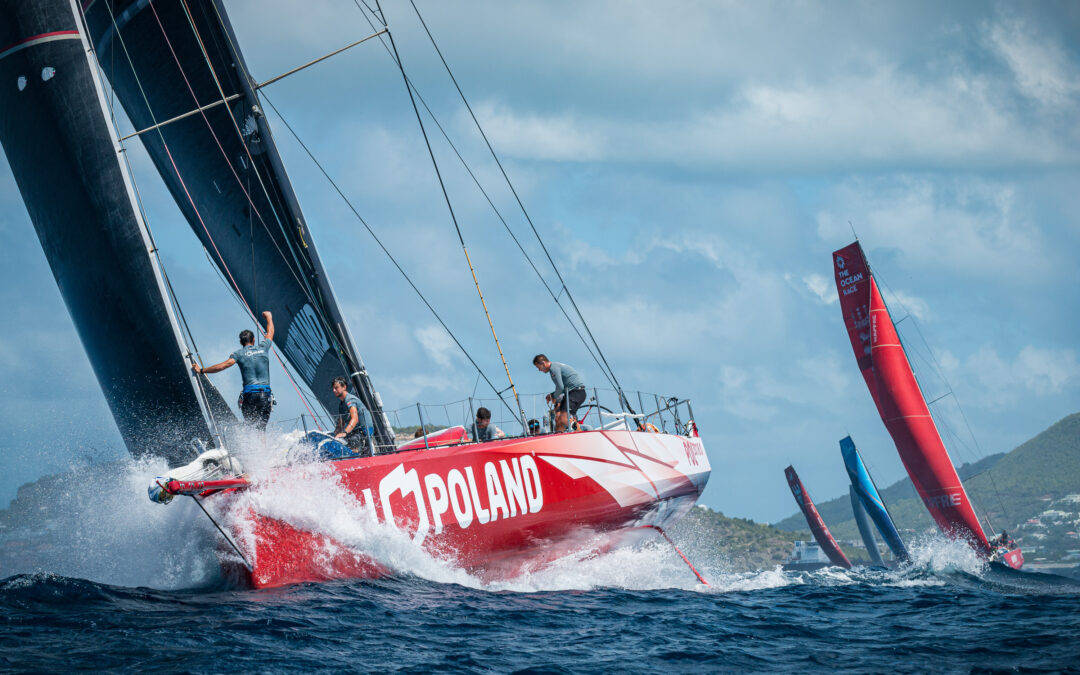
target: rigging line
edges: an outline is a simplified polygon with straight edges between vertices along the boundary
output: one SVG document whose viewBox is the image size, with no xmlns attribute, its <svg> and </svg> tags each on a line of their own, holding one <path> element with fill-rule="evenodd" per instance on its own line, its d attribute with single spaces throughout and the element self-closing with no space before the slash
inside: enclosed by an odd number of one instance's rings
<svg viewBox="0 0 1080 675">
<path fill-rule="evenodd" d="M 945 384 L 954 401 L 970 436 L 975 446 L 975 451 L 980 455 L 984 455 L 963 408 L 960 404 L 959 400 L 955 393 L 949 380 L 944 375 L 943 371 L 921 329 L 919 324 L 900 298 L 883 279 L 883 284 L 890 293 L 897 301 L 907 314 L 912 317 L 912 324 L 923 343 L 935 369 L 937 374 Z M 1009 518 L 1008 513 L 1004 506 L 999 487 L 997 485 L 993 475 L 993 467 L 989 467 L 986 471 L 993 487 L 993 491 L 1002 509 L 1003 516 Z M 959 435 L 953 432 L 953 434 L 961 444 L 966 449 L 966 445 L 960 440 Z M 871 273 L 874 278 L 880 278 L 871 268 Z M 868 269 L 870 269 L 869 262 L 863 257 Z M 984 517 L 987 512 L 983 507 Z M 978 455 L 975 460 L 978 461 Z"/>
<path fill-rule="evenodd" d="M 575 332 L 598 367 L 612 386 L 616 386 L 607 371 L 596 356 L 588 343 L 540 271 L 489 195 L 482 185 L 473 171 L 445 130 L 419 91 L 410 79 L 406 78 L 407 82 L 424 108 L 430 118 L 437 128 L 493 211 L 504 228 L 537 276 Z"/>
<path fill-rule="evenodd" d="M 558 295 L 554 292 L 528 253 L 470 167 L 412 80 L 405 75 L 406 81 L 445 140 L 457 157 L 501 223 L 560 310 L 599 369 L 612 387 L 619 391 L 620 387 L 606 367 L 597 356 L 559 299 L 559 295 L 568 290 L 564 284 Z M 370 17 L 366 15 L 360 5 L 361 0 L 353 1 L 372 30 L 377 30 Z M 380 35 L 379 40 L 394 63 L 398 65 L 394 54 Z M 368 11 L 375 14 L 365 2 Z"/>
<path fill-rule="evenodd" d="M 221 254 L 208 230 L 196 205 L 193 198 L 190 193 L 160 129 L 158 131 L 159 138 L 183 190 L 200 224 L 203 228 L 217 256 L 228 275 L 238 295 L 240 294 L 239 289 Z M 125 41 L 116 24 L 110 4 L 106 1 L 105 5 L 109 11 L 112 22 L 119 38 L 121 46 L 125 54 L 126 59 L 134 77 L 148 111 L 154 120 L 154 116 L 150 104 L 129 52 L 128 52 Z M 275 356 L 285 371 L 287 376 L 290 380 L 295 388 L 299 390 L 288 369 L 285 367 L 280 355 L 275 351 Z M 254 314 L 244 301 L 243 305 L 254 319 Z M 309 412 L 314 416 L 314 414 L 309 407 Z M 305 408 L 308 403 L 304 400 Z M 152 3 L 150 8 L 153 9 Z"/>
<path fill-rule="evenodd" d="M 418 123 L 441 190 L 462 249 L 470 271 L 497 349 L 513 393 L 523 425 L 527 427 L 526 417 L 523 409 L 504 354 L 495 331 L 492 319 L 478 281 L 477 275 L 468 252 L 458 220 L 454 211 L 421 115 L 411 88 L 408 83 L 406 74 L 392 34 L 388 30 L 387 35 L 395 55 L 397 64 L 406 86 L 407 92 Z M 376 6 L 381 10 L 380 0 L 375 0 Z"/>
<path fill-rule="evenodd" d="M 302 388 L 299 387 L 295 379 L 288 361 L 282 359 L 275 353 L 279 363 L 285 371 L 298 396 L 313 419 L 318 429 L 322 430 L 322 419 L 316 411 L 317 409 Z M 209 255 L 209 251 L 203 248 L 208 260 L 211 264 L 211 268 L 226 288 L 232 298 L 240 305 L 242 310 L 251 315 L 250 311 L 240 295 L 229 284 Z"/>
<path fill-rule="evenodd" d="M 148 218 L 144 202 L 134 173 L 127 155 L 127 149 L 123 141 L 118 139 L 115 144 L 120 147 L 123 162 L 126 167 L 139 215 L 151 249 L 148 254 L 153 256 L 156 261 L 166 288 L 167 300 L 181 320 L 183 327 L 180 336 L 181 346 L 189 353 L 181 356 L 190 358 L 192 353 L 198 354 L 198 348 L 181 307 L 179 300 L 169 278 Z M 208 421 L 208 432 L 222 443 L 222 435 L 207 394 L 199 377 L 192 372 L 188 378 L 195 383 L 197 391 L 197 400 Z M 109 114 L 114 130 L 118 134 L 115 110 L 115 93 L 110 87 Z M 89 45 L 90 52 L 94 57 L 93 61 L 100 77 L 104 75 L 103 67 L 93 46 Z M 84 9 L 80 7 L 81 28 L 89 36 Z M 115 52 L 113 52 L 111 65 L 115 74 Z M 110 16 L 115 27 L 116 23 L 110 8 Z"/>
<path fill-rule="evenodd" d="M 387 257 L 465 356 L 477 372 L 479 377 L 483 379 L 494 392 L 498 390 L 435 309 L 416 285 L 408 274 L 352 203 L 282 114 L 264 92 L 259 92 L 261 96 L 280 119 L 286 128 L 359 221 Z M 513 415 L 513 410 L 501 395 L 499 398 Z"/>
<path fill-rule="evenodd" d="M 316 316 L 322 324 L 328 339 L 336 348 L 336 357 L 351 377 L 356 376 L 358 383 L 358 392 L 364 400 L 365 405 L 372 414 L 375 429 L 385 442 L 393 444 L 393 432 L 385 415 L 380 416 L 382 406 L 361 358 L 349 338 L 346 326 L 339 340 L 327 317 L 323 316 L 321 311 L 315 311 Z M 199 32 L 195 25 L 185 0 L 181 0 L 184 6 L 186 16 L 198 42 L 204 57 L 220 93 L 224 99 L 224 94 Z M 216 2 L 211 3 L 218 22 L 228 42 L 228 46 L 237 57 L 235 61 L 240 62 L 240 51 L 238 46 L 234 43 L 232 34 L 227 28 Z M 269 194 L 242 134 L 236 124 L 236 120 L 230 115 L 233 125 L 240 137 L 240 141 L 248 155 L 264 193 L 273 209 L 274 203 Z M 256 103 L 259 89 L 255 88 L 256 84 L 245 69 L 240 71 L 240 76 L 246 79 Z M 308 295 L 313 309 L 317 306 L 321 308 L 320 303 L 315 301 L 314 296 L 318 288 L 310 289 L 298 280 L 298 282 Z M 306 249 L 307 245 L 303 240 L 303 219 L 296 217 L 298 234 L 302 238 L 300 242 Z M 290 247 L 290 252 L 296 255 L 279 217 L 278 223 L 286 242 Z M 287 204 L 281 204 L 282 210 L 292 213 Z M 319 272 L 312 263 L 312 274 Z M 303 270 L 302 265 L 297 261 L 298 268 Z M 326 303 L 320 294 L 320 300 Z M 283 193 L 280 198 L 285 199 Z"/>
<path fill-rule="evenodd" d="M 238 546 L 225 532 L 202 504 L 196 495 L 192 494 L 191 497 L 233 549 L 239 556 L 249 571 L 254 572 L 253 568 Z"/>
<path fill-rule="evenodd" d="M 226 163 L 246 198 L 250 207 L 259 218 L 260 221 L 267 233 L 268 237 L 275 247 L 286 266 L 312 306 L 313 310 L 319 305 L 313 292 L 301 277 L 300 274 L 304 271 L 302 263 L 297 259 L 294 251 L 290 248 L 290 253 L 293 258 L 292 263 L 282 249 L 276 238 L 273 236 L 265 219 L 255 204 L 251 195 L 245 187 L 222 144 L 205 113 L 201 113 L 203 120 L 215 141 Z M 196 105 L 199 107 L 200 103 L 189 81 L 181 63 L 170 41 L 163 25 L 156 11 L 151 3 L 151 8 L 167 45 L 181 75 Z M 336 348 L 335 353 L 342 368 L 347 371 L 351 370 L 351 366 L 347 364 L 342 360 L 340 352 L 347 352 L 339 342 L 326 317 L 322 316 L 322 312 L 316 310 L 315 315 L 321 321 L 328 340 L 332 342 Z M 277 221 L 279 228 L 284 235 L 284 227 L 280 220 L 277 216 L 277 212 L 274 208 L 274 201 L 266 191 L 264 184 L 264 193 Z M 248 151 L 248 155 L 252 163 L 252 169 L 256 172 L 256 176 L 262 186 L 262 179 L 252 157 Z M 164 138 L 159 128 L 158 134 L 164 146 Z M 241 134 L 241 143 L 247 150 L 247 147 Z M 284 236 L 285 244 L 290 245 L 288 237 Z M 219 256 L 222 265 L 225 265 L 224 259 Z M 213 241 L 207 229 L 207 237 Z M 254 312 L 250 311 L 254 319 L 255 317 Z M 296 269 L 293 268 L 293 262 L 296 266 Z M 149 110 L 149 103 L 147 100 L 147 106 Z M 232 119 L 231 113 L 229 113 L 230 119 Z M 134 66 L 132 65 L 133 74 L 134 72 Z M 137 73 L 135 78 L 138 80 Z M 235 119 L 233 123 L 235 127 Z"/>
<path fill-rule="evenodd" d="M 594 352 L 587 341 L 538 268 L 491 198 L 438 119 L 412 80 L 405 75 L 405 80 L 467 172 L 501 223 L 566 319 L 609 384 L 618 392 L 619 386 Z M 360 7 L 360 0 L 353 0 L 361 14 L 373 31 L 377 30 L 370 17 L 368 17 Z M 395 55 L 380 34 L 379 39 L 392 61 L 398 65 Z M 375 13 L 368 7 L 369 12 Z M 567 290 L 564 285 L 562 290 Z"/>
<path fill-rule="evenodd" d="M 456 89 L 460 97 L 504 178 L 513 195 L 564 289 L 586 332 L 592 341 L 601 359 L 609 370 L 621 397 L 628 406 L 630 404 L 625 398 L 612 369 L 572 295 L 563 277 L 527 211 L 519 195 L 470 105 L 453 73 L 416 5 L 414 0 L 409 0 L 411 5 Z M 393 40 L 390 35 L 391 45 Z"/>
</svg>

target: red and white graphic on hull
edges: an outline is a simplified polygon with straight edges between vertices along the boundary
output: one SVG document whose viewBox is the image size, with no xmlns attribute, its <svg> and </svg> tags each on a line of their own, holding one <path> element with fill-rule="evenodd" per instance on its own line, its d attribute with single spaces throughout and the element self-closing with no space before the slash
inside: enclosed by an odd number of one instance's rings
<svg viewBox="0 0 1080 675">
<path fill-rule="evenodd" d="M 628 535 L 631 527 L 666 524 L 688 512 L 702 492 L 711 472 L 700 438 L 627 431 L 589 431 L 412 451 L 331 463 L 341 485 L 379 521 L 392 524 L 409 535 L 414 543 L 485 578 L 507 578 L 587 546 L 602 546 Z M 261 522 L 255 537 L 250 584 L 261 587 L 329 578 L 378 575 L 382 567 L 374 561 L 358 565 L 355 551 L 284 522 L 258 515 Z M 283 467 L 274 481 L 288 480 L 289 467 Z"/>
</svg>

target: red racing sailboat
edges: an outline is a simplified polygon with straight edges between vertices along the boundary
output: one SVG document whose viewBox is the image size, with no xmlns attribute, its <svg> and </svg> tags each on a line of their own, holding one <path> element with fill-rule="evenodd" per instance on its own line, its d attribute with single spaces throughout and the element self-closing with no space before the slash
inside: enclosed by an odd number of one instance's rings
<svg viewBox="0 0 1080 675">
<path fill-rule="evenodd" d="M 917 492 L 939 528 L 946 535 L 964 540 L 984 557 L 999 560 L 1019 570 L 1023 563 L 1022 551 L 1014 546 L 992 545 L 987 537 L 942 440 L 914 374 L 890 314 L 858 241 L 833 253 L 835 276 L 843 317 L 860 371 L 886 427 L 893 439 L 900 457 Z"/>
<path fill-rule="evenodd" d="M 392 525 L 433 556 L 489 580 L 510 578 L 576 552 L 600 552 L 614 545 L 631 542 L 680 518 L 694 505 L 709 478 L 710 466 L 698 436 L 632 431 L 617 429 L 574 432 L 433 447 L 439 439 L 463 433 L 462 426 L 433 434 L 425 447 L 425 439 L 416 439 L 395 453 L 326 462 L 332 479 L 375 521 Z M 162 487 L 167 494 L 202 495 L 227 517 L 232 552 L 223 548 L 220 556 L 228 574 L 245 585 L 261 588 L 308 581 L 382 576 L 389 571 L 369 554 L 301 524 L 262 513 L 236 492 L 288 486 L 313 468 L 309 463 L 275 468 L 262 486 L 239 476 L 214 481 L 162 479 Z"/>
<path fill-rule="evenodd" d="M 833 564 L 846 569 L 852 567 L 851 563 L 839 546 L 818 512 L 814 503 L 794 468 L 789 465 L 785 470 L 785 475 L 793 495 L 806 519 L 812 533 L 819 546 Z"/>
</svg>

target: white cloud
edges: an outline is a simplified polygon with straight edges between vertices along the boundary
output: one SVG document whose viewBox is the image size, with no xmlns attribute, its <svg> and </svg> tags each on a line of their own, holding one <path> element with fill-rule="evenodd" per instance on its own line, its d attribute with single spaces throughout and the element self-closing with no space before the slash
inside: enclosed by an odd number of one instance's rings
<svg viewBox="0 0 1080 675">
<path fill-rule="evenodd" d="M 806 288 L 821 302 L 826 305 L 832 304 L 838 301 L 838 297 L 833 283 L 822 275 L 815 273 L 811 273 L 803 276 L 802 281 Z"/>
<path fill-rule="evenodd" d="M 919 297 L 901 290 L 893 290 L 890 294 L 890 299 L 898 303 L 902 309 L 919 321 L 928 321 L 932 316 L 930 310 L 929 305 L 926 301 Z M 896 320 L 903 318 L 898 316 Z"/>
<path fill-rule="evenodd" d="M 455 360 L 459 360 L 460 351 L 451 338 L 441 326 L 435 325 L 430 325 L 414 330 L 414 335 L 426 354 L 439 366 L 443 368 L 450 368 Z"/>
<path fill-rule="evenodd" d="M 993 409 L 1002 409 L 1010 407 L 1022 399 L 1030 396 L 1043 397 L 1060 395 L 1080 385 L 1080 361 L 1075 350 L 1046 348 L 1029 345 L 1024 347 L 1013 357 L 1002 356 L 993 346 L 984 345 L 961 362 L 953 358 L 941 362 L 957 388 L 965 390 L 963 397 Z"/>
<path fill-rule="evenodd" d="M 987 31 L 990 45 L 1006 62 L 1014 74 L 1020 90 L 1027 96 L 1046 106 L 1057 106 L 1070 103 L 1080 90 L 1080 70 L 1062 47 L 1047 36 L 1038 34 L 1029 23 L 1017 17 L 1008 17 L 992 24 Z"/>
<path fill-rule="evenodd" d="M 504 106 L 489 100 L 475 107 L 476 114 L 489 137 L 500 151 L 510 156 L 525 157 L 536 159 L 580 162 L 601 159 L 602 140 L 596 128 L 584 123 L 568 113 L 553 115 L 515 112 Z"/>
<path fill-rule="evenodd" d="M 849 219 L 854 218 L 860 237 L 868 248 L 894 248 L 905 253 L 905 266 L 911 269 L 960 270 L 974 276 L 1028 276 L 1041 270 L 1052 255 L 1039 228 L 1031 220 L 1029 205 L 1021 200 L 1014 185 L 1006 181 L 967 177 L 939 177 L 900 175 L 885 177 L 853 178 L 844 181 L 830 191 L 830 205 L 817 214 L 818 234 L 823 240 L 832 242 L 850 239 Z"/>
</svg>

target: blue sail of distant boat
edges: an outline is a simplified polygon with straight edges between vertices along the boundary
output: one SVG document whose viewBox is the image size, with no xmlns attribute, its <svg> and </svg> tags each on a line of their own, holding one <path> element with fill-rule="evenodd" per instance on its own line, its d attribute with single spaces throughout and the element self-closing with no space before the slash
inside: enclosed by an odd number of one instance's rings
<svg viewBox="0 0 1080 675">
<path fill-rule="evenodd" d="M 881 567 L 885 566 L 872 531 L 866 511 L 854 486 L 850 486 L 849 491 L 854 517 L 860 533 L 866 547 L 872 565 Z"/>
<path fill-rule="evenodd" d="M 840 440 L 840 447 L 846 469 L 853 487 L 860 498 L 863 507 L 875 524 L 878 530 L 895 557 L 899 560 L 906 560 L 909 556 L 891 517 L 850 436 Z"/>
</svg>

